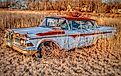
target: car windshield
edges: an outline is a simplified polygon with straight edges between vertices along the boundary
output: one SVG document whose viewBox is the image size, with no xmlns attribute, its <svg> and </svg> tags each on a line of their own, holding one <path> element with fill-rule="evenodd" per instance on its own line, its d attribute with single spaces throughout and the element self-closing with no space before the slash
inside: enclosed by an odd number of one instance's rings
<svg viewBox="0 0 121 76">
<path fill-rule="evenodd" d="M 71 25 L 72 29 L 93 29 L 97 27 L 96 23 L 94 22 L 96 21 L 90 20 L 82 20 L 80 21 L 70 20 L 69 23 Z"/>
<path fill-rule="evenodd" d="M 41 26 L 46 27 L 54 28 L 63 29 L 67 30 L 69 28 L 67 23 L 65 19 L 57 18 L 45 18 L 42 23 Z"/>
</svg>

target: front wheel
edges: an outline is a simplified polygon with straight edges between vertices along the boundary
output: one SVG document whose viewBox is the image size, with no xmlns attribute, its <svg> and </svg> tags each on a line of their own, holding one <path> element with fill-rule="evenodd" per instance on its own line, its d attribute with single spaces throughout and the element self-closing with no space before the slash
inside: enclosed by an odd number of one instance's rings
<svg viewBox="0 0 121 76">
<path fill-rule="evenodd" d="M 60 51 L 59 47 L 53 42 L 50 41 L 46 42 L 42 42 L 40 45 L 38 53 L 39 51 L 39 55 L 40 57 L 45 56 L 49 57 L 52 56 L 59 56 L 59 51 Z"/>
</svg>

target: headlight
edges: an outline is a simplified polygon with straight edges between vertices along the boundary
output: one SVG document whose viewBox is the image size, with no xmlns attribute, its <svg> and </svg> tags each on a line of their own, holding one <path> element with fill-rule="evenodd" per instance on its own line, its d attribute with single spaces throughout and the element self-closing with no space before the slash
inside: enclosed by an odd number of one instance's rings
<svg viewBox="0 0 121 76">
<path fill-rule="evenodd" d="M 21 45 L 25 45 L 25 40 L 23 39 L 20 40 Z"/>
<path fill-rule="evenodd" d="M 7 38 L 7 33 L 5 33 L 4 36 L 4 38 Z"/>
<path fill-rule="evenodd" d="M 31 43 L 27 43 L 27 45 L 26 43 L 27 47 L 35 46 Z"/>
</svg>

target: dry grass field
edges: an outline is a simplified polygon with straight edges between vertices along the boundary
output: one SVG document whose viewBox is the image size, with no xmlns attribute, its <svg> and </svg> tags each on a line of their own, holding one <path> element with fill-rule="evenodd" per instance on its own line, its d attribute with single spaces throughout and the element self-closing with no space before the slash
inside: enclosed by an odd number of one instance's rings
<svg viewBox="0 0 121 76">
<path fill-rule="evenodd" d="M 4 30 L 8 28 L 14 28 L 35 26 L 39 24 L 44 16 L 51 15 L 57 15 L 57 13 L 50 12 L 44 13 L 45 12 L 36 13 L 36 14 L 31 12 L 31 11 L 27 13 L 25 12 L 19 13 L 21 12 L 12 11 L 14 12 L 6 11 L 0 11 L 0 75 L 3 76 L 121 76 L 121 17 L 111 18 L 108 17 L 92 16 L 91 17 L 97 20 L 98 24 L 103 25 L 109 26 L 113 26 L 117 28 L 117 32 L 116 37 L 113 38 L 108 40 L 109 41 L 102 39 L 104 40 L 99 40 L 97 44 L 93 46 L 89 47 L 76 49 L 71 51 L 65 52 L 62 53 L 63 56 L 61 57 L 55 58 L 57 57 L 44 57 L 40 59 L 29 56 L 24 56 L 26 55 L 21 54 L 10 48 L 4 46 L 3 42 L 4 38 Z"/>
</svg>

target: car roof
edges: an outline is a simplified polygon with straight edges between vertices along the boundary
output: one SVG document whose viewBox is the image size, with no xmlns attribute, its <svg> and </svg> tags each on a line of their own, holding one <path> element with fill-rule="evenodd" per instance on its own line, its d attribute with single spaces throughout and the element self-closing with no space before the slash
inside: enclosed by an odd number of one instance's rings
<svg viewBox="0 0 121 76">
<path fill-rule="evenodd" d="M 95 21 L 95 20 L 90 18 L 84 17 L 79 17 L 67 16 L 51 16 L 49 17 L 45 17 L 48 18 L 53 18 L 57 19 L 62 18 L 69 20 L 78 20 L 76 21 L 85 20 L 91 20 Z"/>
</svg>

